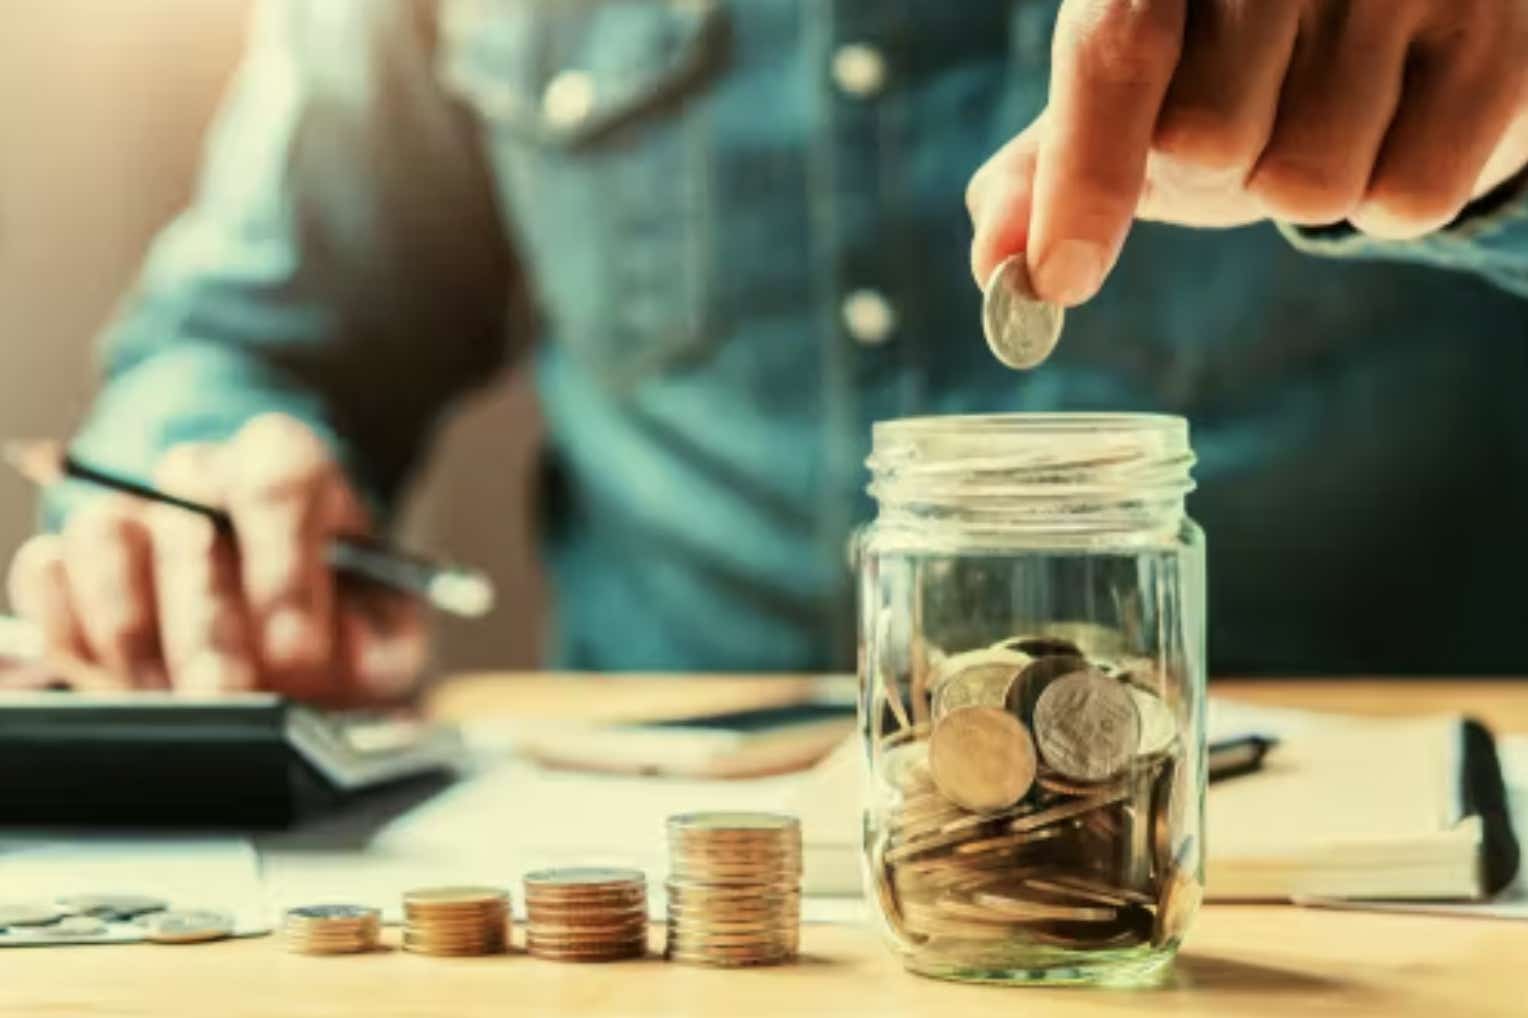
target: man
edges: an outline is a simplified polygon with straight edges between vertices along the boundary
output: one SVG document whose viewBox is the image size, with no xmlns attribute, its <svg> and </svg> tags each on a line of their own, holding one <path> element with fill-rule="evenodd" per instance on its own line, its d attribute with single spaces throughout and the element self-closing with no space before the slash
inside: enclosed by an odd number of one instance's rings
<svg viewBox="0 0 1528 1018">
<path fill-rule="evenodd" d="M 13 564 L 13 598 L 59 651 L 96 662 L 134 686 L 281 689 L 301 696 L 390 695 L 407 687 L 422 660 L 418 614 L 401 601 L 336 589 L 318 554 L 323 534 L 381 525 L 448 403 L 530 345 L 549 436 L 543 520 L 564 667 L 815 670 L 854 659 L 847 537 L 871 510 L 861 489 L 870 422 L 905 414 L 1008 410 L 1151 410 L 1189 415 L 1200 460 L 1192 509 L 1211 537 L 1212 661 L 1216 671 L 1447 672 L 1520 669 L 1521 580 L 1528 572 L 1528 372 L 1528 5 L 1519 0 L 1068 0 L 810 0 L 439 0 L 273 0 L 265 5 L 194 206 L 159 241 L 110 338 L 107 385 L 76 443 L 82 455 L 231 509 L 238 551 L 187 514 L 72 492 L 51 507 L 62 534 L 35 538 Z M 977 280 L 1013 252 L 1025 252 L 1039 295 L 1073 307 L 1060 348 L 1043 370 L 1016 376 L 993 363 L 979 337 Z"/>
</svg>

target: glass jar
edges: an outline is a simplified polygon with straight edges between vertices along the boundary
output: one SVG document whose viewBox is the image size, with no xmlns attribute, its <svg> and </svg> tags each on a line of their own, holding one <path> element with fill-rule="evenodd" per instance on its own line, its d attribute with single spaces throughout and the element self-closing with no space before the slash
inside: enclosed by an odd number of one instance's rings
<svg viewBox="0 0 1528 1018">
<path fill-rule="evenodd" d="M 891 944 L 912 972 L 957 980 L 1151 985 L 1164 977 L 1201 896 L 1203 854 L 1205 650 L 1204 538 L 1183 508 L 1194 460 L 1184 419 L 1163 416 L 1043 414 L 918 418 L 877 423 L 869 463 L 879 516 L 859 535 L 861 726 L 872 772 L 863 841 L 868 896 Z"/>
</svg>

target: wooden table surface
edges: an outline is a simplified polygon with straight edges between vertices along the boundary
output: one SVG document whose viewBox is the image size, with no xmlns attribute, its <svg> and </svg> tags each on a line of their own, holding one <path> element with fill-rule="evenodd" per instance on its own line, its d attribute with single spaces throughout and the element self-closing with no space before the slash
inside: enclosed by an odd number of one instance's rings
<svg viewBox="0 0 1528 1018">
<path fill-rule="evenodd" d="M 0 1015 L 51 1018 L 184 1015 L 211 1018 L 334 1016 L 405 1018 L 524 1015 L 617 1016 L 735 1016 L 860 1015 L 877 1018 L 972 1014 L 1067 1016 L 1133 1014 L 1291 1016 L 1528 1016 L 1528 922 L 1316 911 L 1291 907 L 1211 906 L 1194 923 L 1170 986 L 1148 991 L 995 988 L 946 984 L 906 974 L 868 930 L 853 926 L 806 926 L 800 964 L 778 969 L 726 972 L 685 967 L 653 959 L 602 966 L 560 965 L 517 954 L 479 959 L 432 959 L 388 950 L 365 956 L 314 958 L 286 954 L 274 937 L 181 948 L 145 945 L 0 951 Z M 432 705 L 443 717 L 513 712 L 521 716 L 638 717 L 708 710 L 784 694 L 788 682 L 731 679 L 706 682 L 636 679 L 575 686 L 546 677 L 470 677 L 436 691 Z M 1471 712 L 1502 732 L 1528 732 L 1528 682 L 1321 682 L 1217 683 L 1215 694 L 1247 700 L 1377 714 L 1453 711 Z"/>
</svg>

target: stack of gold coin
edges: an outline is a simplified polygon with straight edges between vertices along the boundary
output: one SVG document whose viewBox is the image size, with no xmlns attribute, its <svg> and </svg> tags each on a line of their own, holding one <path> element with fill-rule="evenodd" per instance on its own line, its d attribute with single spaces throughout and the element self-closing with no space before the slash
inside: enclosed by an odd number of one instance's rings
<svg viewBox="0 0 1528 1018">
<path fill-rule="evenodd" d="M 306 905 L 288 910 L 283 917 L 282 932 L 287 949 L 296 953 L 317 955 L 357 953 L 376 949 L 380 926 L 380 914 L 377 909 L 354 905 Z"/>
<path fill-rule="evenodd" d="M 509 907 L 509 893 L 501 888 L 467 886 L 417 889 L 404 894 L 404 916 L 403 949 L 414 953 L 448 956 L 482 955 L 502 952 L 506 948 Z"/>
<path fill-rule="evenodd" d="M 666 958 L 680 962 L 727 967 L 777 964 L 793 960 L 799 947 L 801 863 L 801 830 L 797 818 L 768 813 L 722 813 L 681 814 L 668 820 L 671 872 L 666 887 L 668 897 Z"/>
<path fill-rule="evenodd" d="M 600 962 L 640 957 L 647 952 L 647 907 L 645 874 L 637 870 L 598 868 L 556 868 L 528 873 L 523 881 L 528 918 L 527 949 L 531 955 L 551 960 L 574 962 Z"/>
</svg>

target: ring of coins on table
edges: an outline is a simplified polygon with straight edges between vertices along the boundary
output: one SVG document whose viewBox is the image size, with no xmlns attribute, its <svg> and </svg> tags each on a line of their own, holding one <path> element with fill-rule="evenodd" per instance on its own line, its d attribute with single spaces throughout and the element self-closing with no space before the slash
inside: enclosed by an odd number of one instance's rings
<svg viewBox="0 0 1528 1018">
<path fill-rule="evenodd" d="M 870 879 L 893 936 L 907 949 L 1005 964 L 1028 953 L 1174 947 L 1200 902 L 1197 851 L 1189 829 L 1193 765 L 1185 725 L 1170 706 L 1163 673 L 1150 659 L 1110 659 L 1087 653 L 1070 638 L 1019 635 L 986 648 L 942 658 L 910 677 L 911 710 L 894 682 L 885 679 L 885 711 L 876 710 L 875 758 L 884 793 L 868 846 Z"/>
<path fill-rule="evenodd" d="M 668 820 L 670 874 L 667 884 L 667 936 L 665 957 L 676 962 L 719 967 L 739 967 L 781 964 L 793 960 L 798 954 L 801 904 L 802 854 L 801 826 L 795 817 L 765 813 L 721 812 L 676 815 Z"/>
</svg>

